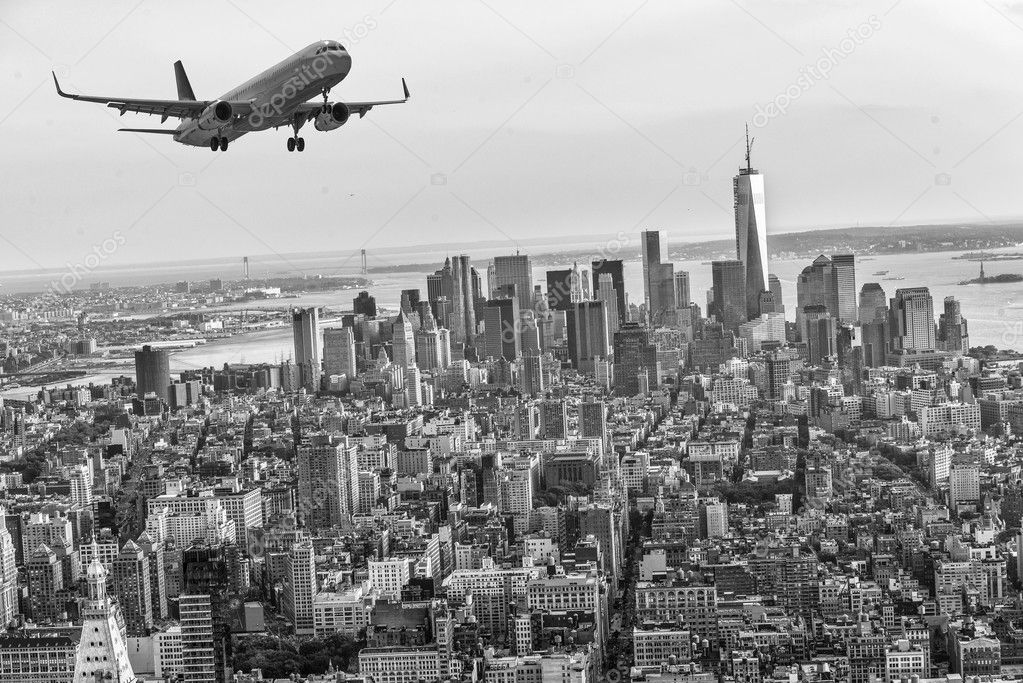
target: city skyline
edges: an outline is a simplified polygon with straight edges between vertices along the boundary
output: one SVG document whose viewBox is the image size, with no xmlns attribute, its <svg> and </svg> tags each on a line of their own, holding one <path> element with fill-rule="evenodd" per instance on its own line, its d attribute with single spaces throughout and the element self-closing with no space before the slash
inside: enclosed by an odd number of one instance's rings
<svg viewBox="0 0 1023 683">
<path fill-rule="evenodd" d="M 105 13 L 77 17 L 74 33 L 40 31 L 46 12 L 70 7 L 58 2 L 16 6 L 3 16 L 11 37 L 0 51 L 0 60 L 11 67 L 0 82 L 12 96 L 0 132 L 0 140 L 24 170 L 12 179 L 11 200 L 4 206 L 7 245 L 0 270 L 58 266 L 79 261 L 118 230 L 126 239 L 111 257 L 118 263 L 151 261 L 151 243 L 167 256 L 186 259 L 200 239 L 209 253 L 292 253 L 282 231 L 284 209 L 297 212 L 308 239 L 327 245 L 347 240 L 373 248 L 405 243 L 427 225 L 466 239 L 481 232 L 496 240 L 585 231 L 633 230 L 644 223 L 697 237 L 725 237 L 731 230 L 727 180 L 736 172 L 744 122 L 752 124 L 759 166 L 771 169 L 771 232 L 815 227 L 999 220 L 1019 216 L 996 179 L 1011 177 L 1013 140 L 1023 133 L 1008 114 L 1023 105 L 998 66 L 1012 63 L 1019 50 L 1012 4 L 958 7 L 910 2 L 821 7 L 807 13 L 799 2 L 751 9 L 740 5 L 597 6 L 591 19 L 572 33 L 551 31 L 569 18 L 562 9 L 541 23 L 532 4 L 498 17 L 484 6 L 476 8 L 477 36 L 500 50 L 476 49 L 478 72 L 457 67 L 460 48 L 431 44 L 418 65 L 390 45 L 420 46 L 379 2 L 325 13 L 360 66 L 343 92 L 356 97 L 401 74 L 423 85 L 416 105 L 426 116 L 394 111 L 318 139 L 318 148 L 374 159 L 364 174 L 329 181 L 324 159 L 308 151 L 294 177 L 277 188 L 261 170 L 281 162 L 276 138 L 227 163 L 189 155 L 109 130 L 109 112 L 71 109 L 50 91 L 49 70 L 56 66 L 71 87 L 116 92 L 121 84 L 149 97 L 173 92 L 172 61 L 183 59 L 197 91 L 208 95 L 245 73 L 246 59 L 216 56 L 205 44 L 132 39 L 157 22 L 172 32 L 179 19 L 154 6 L 110 6 Z M 686 74 L 682 87 L 664 87 L 663 60 L 645 58 L 650 50 L 666 49 L 666 25 L 728 24 L 739 40 L 780 63 L 770 78 L 752 82 L 733 69 L 728 91 L 714 85 L 716 73 Z M 245 15 L 227 4 L 208 9 L 226 23 L 244 25 L 248 51 L 255 44 L 270 57 L 309 42 L 306 28 L 268 6 L 254 6 Z M 516 134 L 526 150 L 552 145 L 565 161 L 506 178 L 501 190 L 532 198 L 526 210 L 507 207 L 494 190 L 495 168 L 510 168 L 506 139 Z M 949 53 L 922 69 L 909 45 L 922 25 L 936 38 L 955 30 Z M 95 172 L 71 181 L 63 164 L 46 175 L 39 165 L 56 153 L 91 159 Z M 588 150 L 623 160 L 614 176 L 572 162 Z M 722 46 L 695 35 L 693 48 L 711 65 L 731 63 Z M 685 90 L 710 97 L 719 111 L 712 118 L 686 105 Z M 30 185 L 45 177 L 62 191 L 56 201 L 43 202 Z M 441 101 L 462 103 L 475 118 L 439 117 Z M 765 114 L 791 84 L 800 91 L 783 114 Z M 515 58 L 512 88 L 487 68 Z M 830 53 L 829 77 L 813 79 L 805 68 Z M 249 205 L 226 188 L 229 175 L 253 190 Z M 397 179 L 385 193 L 371 184 L 387 166 Z M 809 157 L 824 148 L 833 160 L 826 175 Z M 400 10 L 427 28 L 434 15 L 412 7 Z M 29 152 L 26 146 L 44 130 L 55 145 Z M 963 26 L 974 28 L 982 43 L 961 40 Z M 866 36 L 848 45 L 843 39 L 860 27 Z M 964 93 L 959 81 L 976 83 L 977 97 Z M 952 77 L 919 79 L 933 67 Z M 126 63 L 113 61 L 124 52 L 143 55 Z M 162 236 L 173 227 L 183 238 L 172 242 Z M 856 199 L 863 192 L 873 197 L 868 208 Z M 443 131 L 428 141 L 423 126 Z M 909 87 L 893 88 L 902 73 Z M 583 115 L 566 118 L 560 111 L 572 109 Z M 630 84 L 625 71 L 642 74 Z"/>
</svg>

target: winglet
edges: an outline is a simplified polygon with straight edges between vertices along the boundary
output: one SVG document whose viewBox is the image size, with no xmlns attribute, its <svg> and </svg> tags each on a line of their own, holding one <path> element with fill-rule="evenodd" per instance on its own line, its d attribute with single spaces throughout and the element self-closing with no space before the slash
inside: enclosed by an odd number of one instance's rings
<svg viewBox="0 0 1023 683">
<path fill-rule="evenodd" d="M 66 93 L 62 90 L 60 86 L 57 78 L 54 71 L 51 71 L 58 95 L 62 97 L 69 98 L 74 98 L 74 96 Z"/>
<path fill-rule="evenodd" d="M 403 89 L 404 93 L 404 97 L 406 101 L 410 99 L 410 95 L 409 90 L 406 83 L 405 78 L 402 78 Z"/>
</svg>

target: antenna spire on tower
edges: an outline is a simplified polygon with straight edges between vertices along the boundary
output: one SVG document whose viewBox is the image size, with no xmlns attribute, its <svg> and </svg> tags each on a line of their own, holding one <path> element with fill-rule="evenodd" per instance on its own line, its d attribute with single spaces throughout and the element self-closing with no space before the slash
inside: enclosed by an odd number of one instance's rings
<svg viewBox="0 0 1023 683">
<path fill-rule="evenodd" d="M 745 125 L 746 147 L 746 168 L 747 172 L 751 172 L 751 149 L 755 138 L 750 138 L 749 134 L 748 123 Z"/>
</svg>

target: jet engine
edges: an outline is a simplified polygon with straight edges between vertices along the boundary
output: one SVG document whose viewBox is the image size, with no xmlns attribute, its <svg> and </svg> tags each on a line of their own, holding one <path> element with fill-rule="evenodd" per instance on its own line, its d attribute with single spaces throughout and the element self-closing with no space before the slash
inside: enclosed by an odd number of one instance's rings
<svg viewBox="0 0 1023 683">
<path fill-rule="evenodd" d="M 225 125 L 231 121 L 233 117 L 233 109 L 230 103 L 225 101 L 215 101 L 208 106 L 202 113 L 197 122 L 198 127 L 203 130 L 213 130 Z"/>
<path fill-rule="evenodd" d="M 329 131 L 337 129 L 346 123 L 350 115 L 349 108 L 344 104 L 339 102 L 331 105 L 330 110 L 317 115 L 314 125 L 317 131 Z"/>
</svg>

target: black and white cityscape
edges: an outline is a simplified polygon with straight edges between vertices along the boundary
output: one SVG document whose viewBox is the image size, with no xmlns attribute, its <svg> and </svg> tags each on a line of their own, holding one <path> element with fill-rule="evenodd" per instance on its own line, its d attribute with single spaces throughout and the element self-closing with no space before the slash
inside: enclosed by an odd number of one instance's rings
<svg viewBox="0 0 1023 683">
<path fill-rule="evenodd" d="M 481 62 L 490 82 L 523 80 L 511 63 L 524 53 L 548 70 L 525 90 L 566 82 L 590 98 L 575 132 L 594 154 L 536 151 L 551 132 L 516 121 L 556 106 L 490 93 L 457 101 L 496 125 L 458 165 L 434 165 L 434 144 L 456 142 L 434 118 L 444 102 L 427 48 L 441 19 L 407 0 L 300 9 L 213 0 L 209 17 L 238 20 L 247 39 L 220 33 L 218 65 L 258 74 L 213 101 L 203 72 L 174 61 L 175 99 L 98 96 L 150 67 L 149 59 L 205 40 L 171 33 L 182 18 L 148 0 L 85 11 L 56 1 L 51 8 L 0 8 L 0 67 L 40 84 L 19 103 L 0 100 L 0 134 L 16 157 L 35 102 L 46 103 L 46 129 L 82 127 L 72 182 L 51 182 L 29 161 L 0 161 L 12 185 L 43 184 L 48 198 L 17 195 L 0 214 L 0 683 L 1009 683 L 1023 676 L 1023 221 L 971 194 L 996 164 L 1017 122 L 1006 109 L 988 123 L 962 109 L 949 163 L 879 100 L 857 105 L 842 93 L 915 61 L 925 26 L 964 26 L 965 43 L 931 47 L 964 53 L 1019 40 L 1019 8 L 996 0 L 975 11 L 941 3 L 723 3 L 682 8 L 595 2 L 590 21 L 525 2 L 520 8 L 470 0 Z M 714 16 L 739 24 L 750 80 L 767 79 L 776 53 L 807 66 L 736 109 L 704 100 L 700 118 L 728 119 L 718 160 L 690 167 L 685 134 L 659 143 L 657 124 L 635 124 L 586 88 L 655 44 L 670 63 L 687 45 L 656 42 L 666 23 L 703 18 L 723 42 L 730 38 Z M 826 136 L 794 146 L 786 126 L 822 120 L 816 97 L 837 97 L 847 113 L 832 119 L 837 130 L 860 130 L 859 208 L 806 198 L 855 189 L 822 176 L 837 163 Z M 939 111 L 958 84 L 933 85 L 923 75 L 903 96 L 921 111 Z M 910 164 L 927 186 L 898 199 L 886 174 Z M 617 153 L 604 147 L 593 106 L 633 139 Z M 132 220 L 117 212 L 146 187 L 163 192 L 157 174 L 172 187 Z M 623 187 L 656 186 L 659 198 L 609 191 L 600 174 L 617 163 Z M 79 27 L 93 46 L 73 60 L 54 38 Z M 466 163 L 485 186 L 513 174 L 496 205 L 459 170 Z M 128 44 L 142 56 L 120 72 L 100 68 Z M 975 98 L 995 102 L 1005 94 L 977 76 Z M 793 157 L 821 156 L 819 172 L 791 171 Z M 401 162 L 389 170 L 372 148 L 386 145 Z M 401 203 L 408 166 L 422 187 Z M 668 97 L 654 118 L 693 106 Z M 878 219 L 879 207 L 907 205 L 896 218 Z M 613 201 L 638 214 L 638 223 L 606 208 Z M 568 164 L 578 173 L 551 195 Z"/>
</svg>

